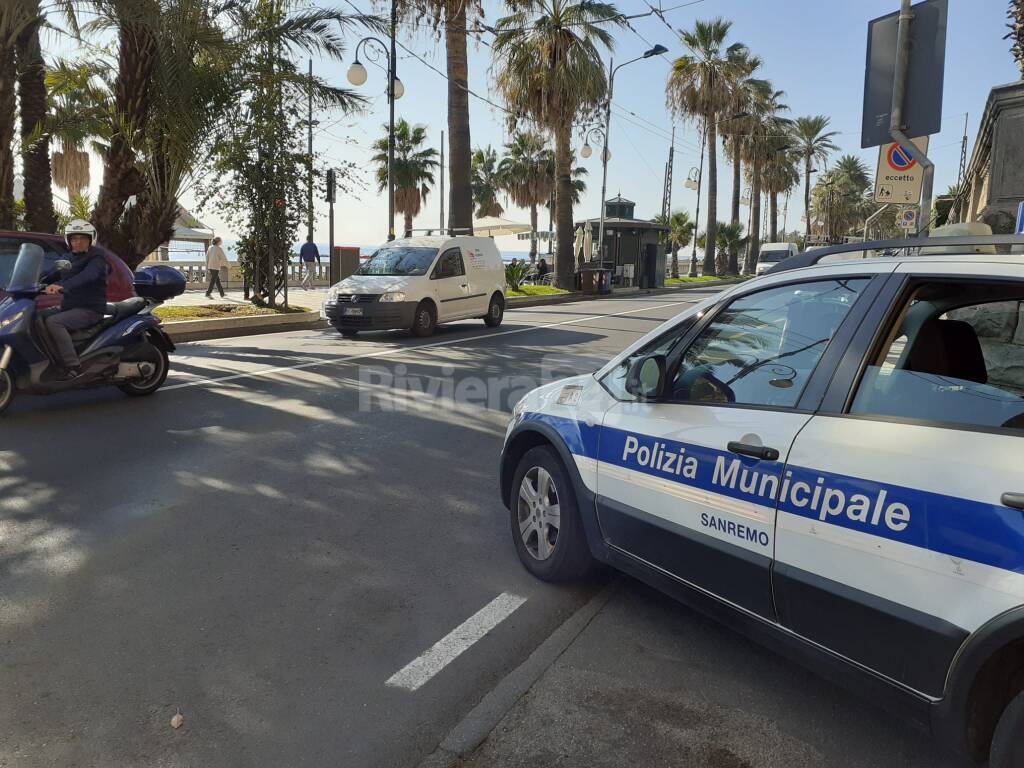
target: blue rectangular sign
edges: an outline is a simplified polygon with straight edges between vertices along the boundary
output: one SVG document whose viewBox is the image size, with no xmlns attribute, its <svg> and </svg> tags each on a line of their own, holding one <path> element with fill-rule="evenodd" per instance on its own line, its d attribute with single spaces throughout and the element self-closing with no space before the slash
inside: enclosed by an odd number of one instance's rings
<svg viewBox="0 0 1024 768">
<path fill-rule="evenodd" d="M 1018 212 L 1015 232 L 1018 234 L 1024 234 L 1024 200 L 1018 205 Z"/>
</svg>

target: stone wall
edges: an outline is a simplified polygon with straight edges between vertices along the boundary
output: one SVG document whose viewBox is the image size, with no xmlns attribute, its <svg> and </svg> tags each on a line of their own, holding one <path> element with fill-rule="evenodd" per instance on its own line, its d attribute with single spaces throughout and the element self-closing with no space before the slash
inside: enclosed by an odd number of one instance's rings
<svg viewBox="0 0 1024 768">
<path fill-rule="evenodd" d="M 947 314 L 950 318 L 969 322 L 978 334 L 989 375 L 989 384 L 1024 396 L 1024 302 L 1009 301 L 964 308 Z"/>
</svg>

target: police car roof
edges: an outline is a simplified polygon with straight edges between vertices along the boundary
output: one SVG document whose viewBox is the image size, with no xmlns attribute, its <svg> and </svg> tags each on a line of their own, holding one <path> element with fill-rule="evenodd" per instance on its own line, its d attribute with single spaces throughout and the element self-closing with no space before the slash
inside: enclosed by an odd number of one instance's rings
<svg viewBox="0 0 1024 768">
<path fill-rule="evenodd" d="M 848 254 L 850 258 L 830 260 L 829 265 L 849 261 L 863 261 L 865 252 L 875 252 L 878 258 L 931 257 L 940 255 L 954 257 L 951 259 L 975 258 L 986 254 L 977 252 L 981 247 L 991 255 L 1010 256 L 1013 260 L 1024 259 L 1024 235 L 986 235 L 979 236 L 939 237 L 857 242 L 819 248 L 801 253 L 782 261 L 764 274 L 771 274 L 818 265 L 823 259 Z"/>
</svg>

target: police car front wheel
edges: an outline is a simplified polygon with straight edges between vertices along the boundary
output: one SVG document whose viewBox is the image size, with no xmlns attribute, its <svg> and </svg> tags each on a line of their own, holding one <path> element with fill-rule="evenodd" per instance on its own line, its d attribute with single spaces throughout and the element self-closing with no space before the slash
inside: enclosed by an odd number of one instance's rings
<svg viewBox="0 0 1024 768">
<path fill-rule="evenodd" d="M 1021 768 L 1024 764 L 1024 692 L 1020 692 L 1010 703 L 1004 711 L 997 725 L 992 744 L 990 756 L 989 768 Z"/>
<path fill-rule="evenodd" d="M 589 571 L 593 562 L 587 544 L 572 484 L 559 456 L 550 446 L 539 446 L 528 451 L 518 463 L 514 483 L 515 494 L 511 504 L 511 528 L 517 552 L 522 563 L 534 575 L 546 581 L 563 581 L 581 577 Z"/>
</svg>

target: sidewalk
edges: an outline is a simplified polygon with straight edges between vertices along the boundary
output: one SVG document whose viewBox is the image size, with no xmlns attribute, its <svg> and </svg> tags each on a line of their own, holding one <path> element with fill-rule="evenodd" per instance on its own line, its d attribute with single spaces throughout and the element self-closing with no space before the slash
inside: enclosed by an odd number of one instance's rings
<svg viewBox="0 0 1024 768">
<path fill-rule="evenodd" d="M 165 302 L 165 306 L 196 306 L 222 304 L 247 304 L 242 290 L 232 289 L 226 290 L 226 298 L 221 298 L 218 293 L 213 293 L 213 299 L 207 299 L 202 289 L 189 289 L 179 296 Z M 297 287 L 289 287 L 289 304 L 296 306 L 303 306 L 313 310 L 319 310 L 325 300 L 328 288 L 317 288 L 307 291 Z"/>
<path fill-rule="evenodd" d="M 466 758 L 436 753 L 424 765 L 455 765 L 464 768 L 534 768 L 545 765 L 566 768 L 618 768 L 629 765 L 650 768 L 953 768 L 961 764 L 933 750 L 926 735 L 858 698 L 631 579 L 622 577 L 608 601 L 557 659 L 503 717 L 484 742 Z"/>
</svg>

